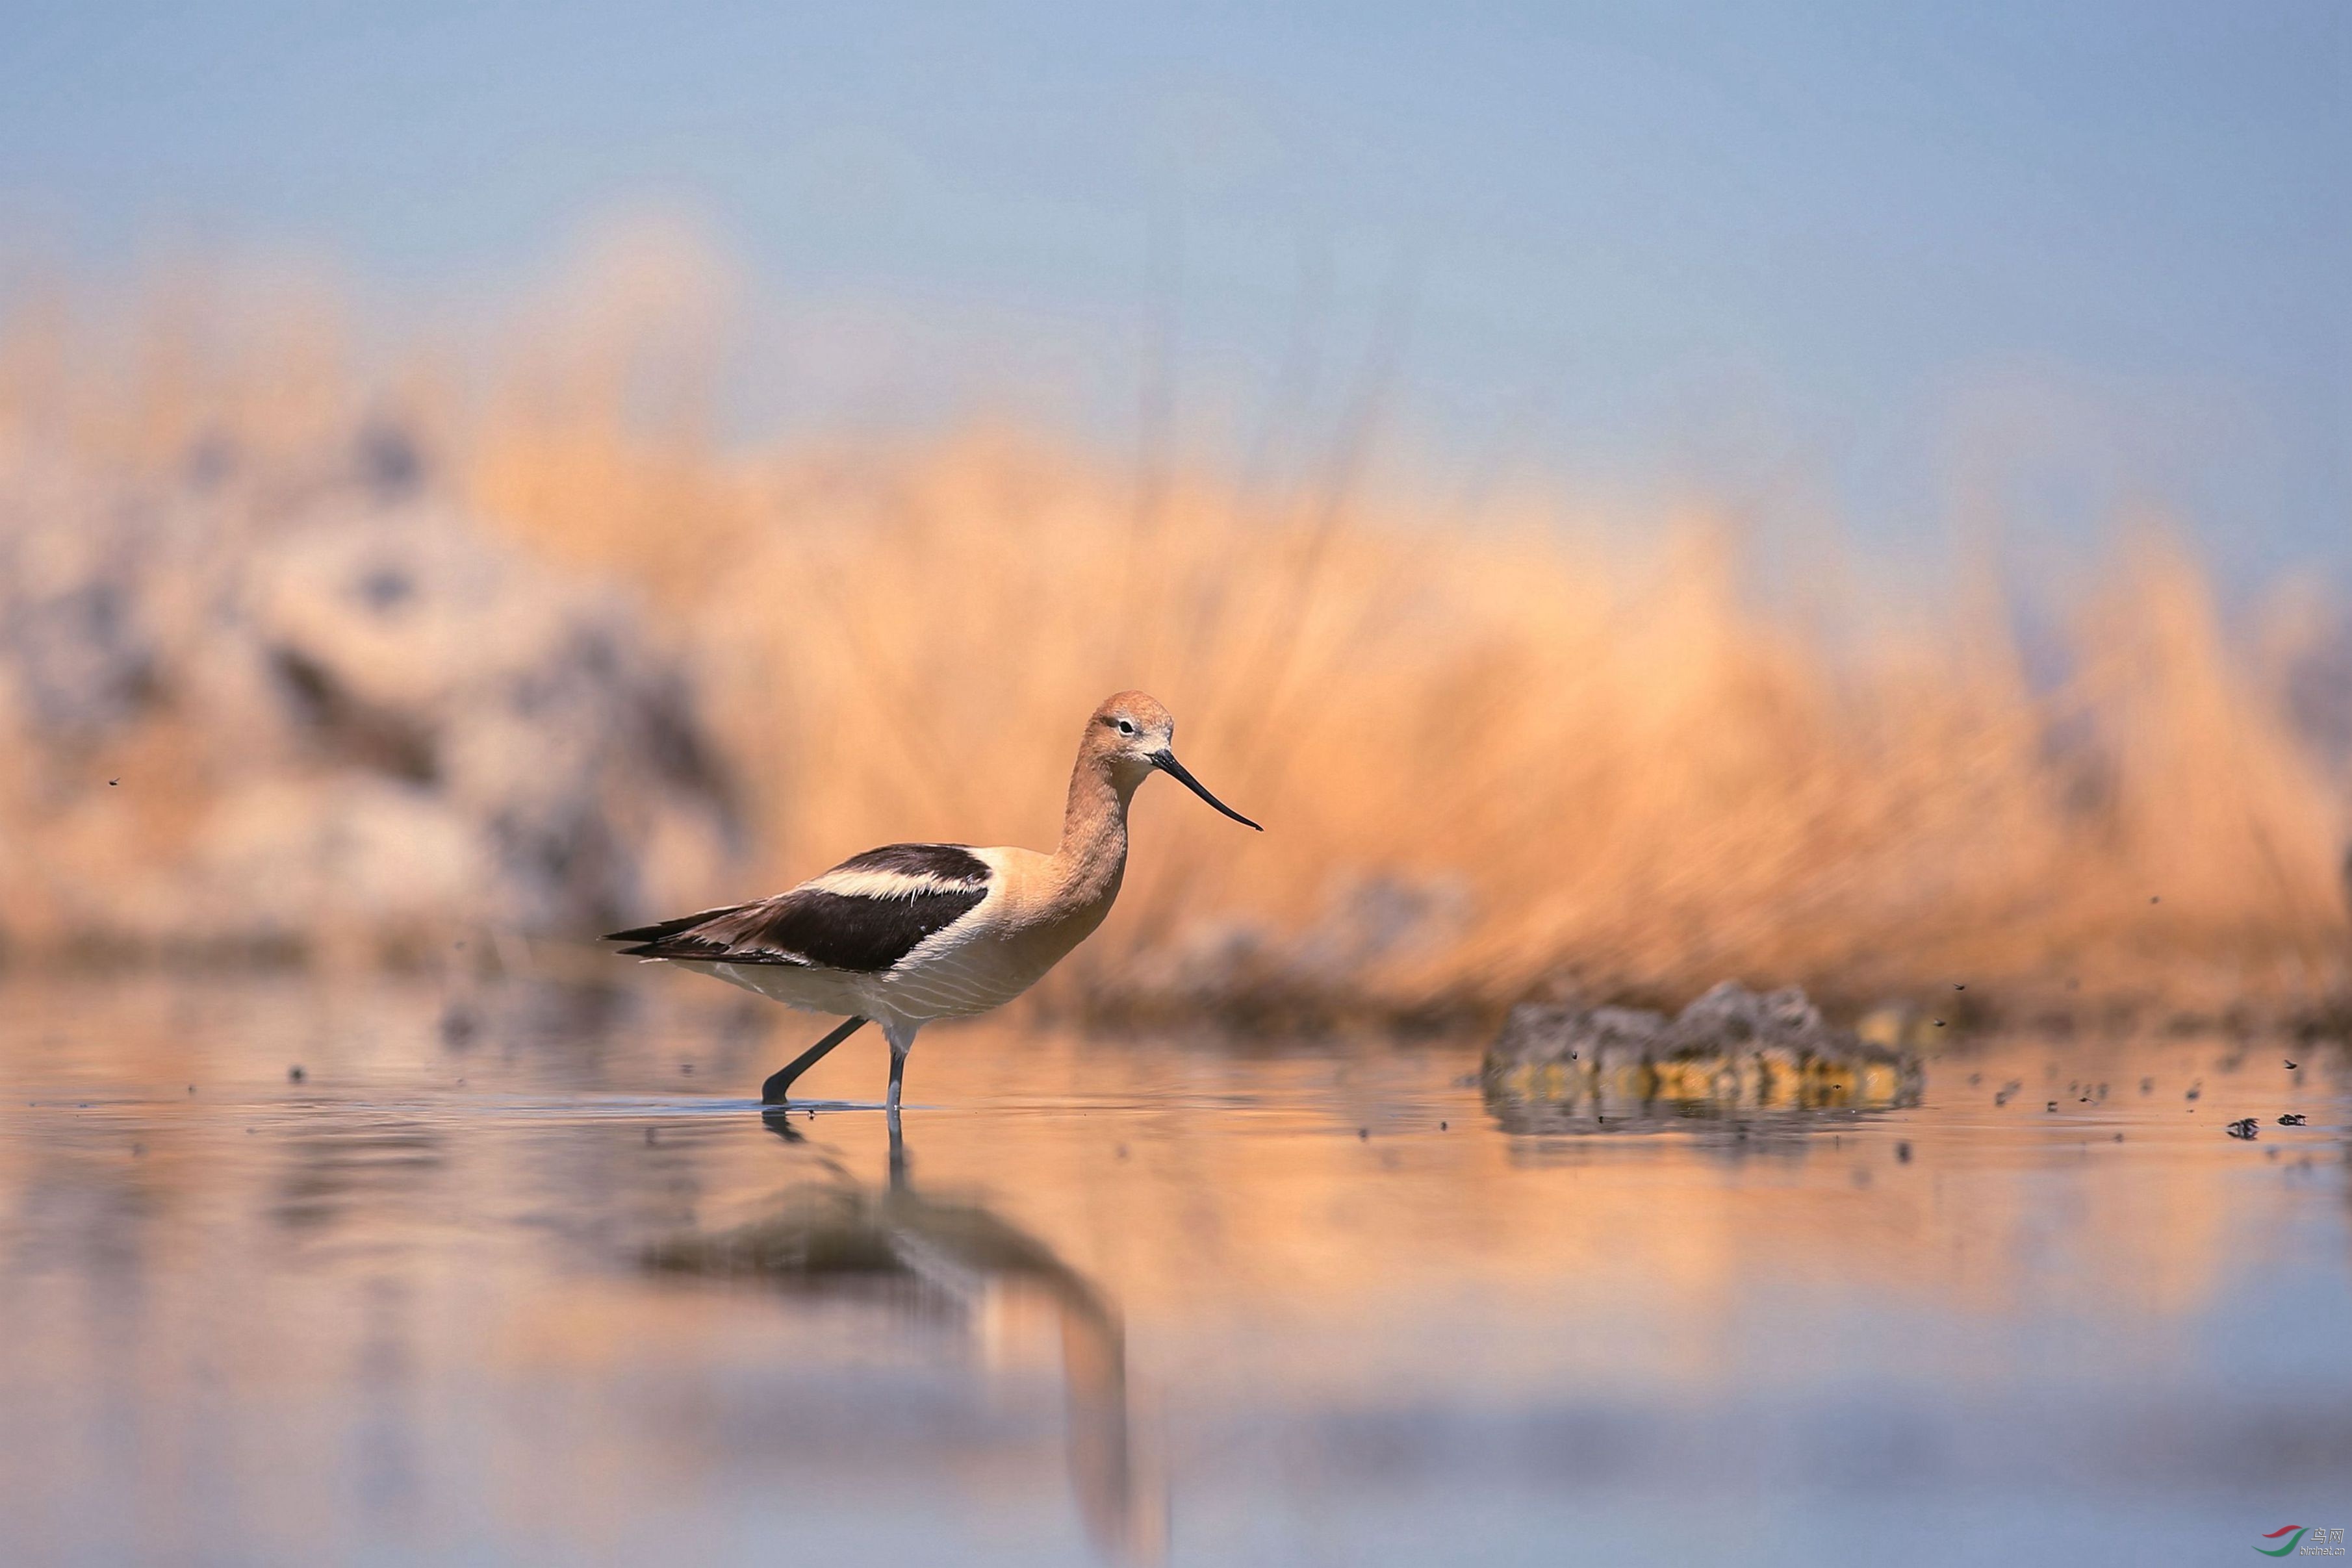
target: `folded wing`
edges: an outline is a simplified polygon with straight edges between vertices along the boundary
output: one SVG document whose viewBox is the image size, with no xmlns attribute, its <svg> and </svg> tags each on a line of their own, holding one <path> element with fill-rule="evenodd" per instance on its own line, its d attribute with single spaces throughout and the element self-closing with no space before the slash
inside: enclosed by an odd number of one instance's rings
<svg viewBox="0 0 2352 1568">
<path fill-rule="evenodd" d="M 678 960 L 829 968 L 856 973 L 878 973 L 891 968 L 921 943 L 971 913 L 988 895 L 994 873 L 988 862 L 963 845 L 896 844 L 867 852 L 783 894 L 769 899 L 711 910 L 614 934 L 606 939 L 634 943 L 623 956 Z"/>
</svg>

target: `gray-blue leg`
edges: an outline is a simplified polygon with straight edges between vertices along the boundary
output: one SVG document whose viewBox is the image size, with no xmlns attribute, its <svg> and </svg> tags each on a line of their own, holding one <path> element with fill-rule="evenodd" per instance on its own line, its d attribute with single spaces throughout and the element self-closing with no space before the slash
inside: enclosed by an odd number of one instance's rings
<svg viewBox="0 0 2352 1568">
<path fill-rule="evenodd" d="M 903 1076 L 907 1057 L 910 1051 L 918 1026 L 906 1028 L 886 1025 L 886 1034 L 891 1049 L 891 1065 L 886 1104 L 887 1118 L 895 1128 L 899 1113 Z"/>
<path fill-rule="evenodd" d="M 852 1017 L 789 1064 L 768 1078 L 762 1085 L 761 1102 L 771 1105 L 786 1103 L 791 1084 L 824 1056 L 869 1020 L 862 1017 Z"/>
</svg>

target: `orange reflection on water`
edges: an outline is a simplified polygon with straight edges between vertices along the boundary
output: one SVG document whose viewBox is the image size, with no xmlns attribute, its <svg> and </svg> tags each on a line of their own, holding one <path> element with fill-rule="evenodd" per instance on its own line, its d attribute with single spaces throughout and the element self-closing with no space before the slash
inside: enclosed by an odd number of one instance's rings
<svg viewBox="0 0 2352 1568">
<path fill-rule="evenodd" d="M 381 1550 L 510 1557 L 761 1559 L 785 1543 L 866 1562 L 918 1552 L 1011 1560 L 1286 1553 L 1297 1530 L 1339 1532 L 1398 1499 L 1471 1536 L 1576 1521 L 1607 1542 L 1618 1509 L 1682 1466 L 1801 1490 L 1885 1451 L 1869 1421 L 1925 1432 L 1903 1473 L 1927 1506 L 1990 1484 L 2098 1499 L 2116 1483 L 2097 1456 L 2160 1431 L 2176 1447 L 2133 1461 L 2179 1509 L 2259 1431 L 2303 1433 L 2263 1473 L 2292 1488 L 2352 1458 L 2352 1430 L 2312 1412 L 2352 1381 L 2340 1334 L 2347 1285 L 2343 1057 L 2208 1041 L 1996 1040 L 1930 1059 L 1917 1106 L 1785 1120 L 1652 1113 L 1536 1137 L 1468 1081 L 1475 1044 L 1126 1042 L 989 1025 L 928 1032 L 910 1068 L 906 1160 L 895 1169 L 878 1113 L 848 1108 L 764 1117 L 741 1096 L 808 1031 L 790 1016 L 512 988 L 468 996 L 478 1028 L 442 1029 L 447 997 L 422 988 L 322 989 L 295 983 L 11 987 L 5 1013 L 0 1511 L 39 1559 L 168 1555 L 196 1541 L 236 1560 L 310 1560 Z M 814 1097 L 872 1098 L 883 1064 L 861 1041 L 803 1082 Z M 1341 1555 L 1375 1560 L 1407 1538 L 1374 1532 Z M 2264 1124 L 2251 1145 L 2221 1134 L 2243 1114 Z"/>
</svg>

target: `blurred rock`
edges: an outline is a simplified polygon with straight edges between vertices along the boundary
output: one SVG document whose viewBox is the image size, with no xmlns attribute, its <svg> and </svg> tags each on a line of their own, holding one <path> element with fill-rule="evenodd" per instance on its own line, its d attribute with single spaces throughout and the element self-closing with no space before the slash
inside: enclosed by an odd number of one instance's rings
<svg viewBox="0 0 2352 1568">
<path fill-rule="evenodd" d="M 1760 994 L 1727 980 L 1694 1001 L 1675 1018 L 1643 1009 L 1528 1004 L 1515 1008 L 1483 1059 L 1481 1079 L 1491 1098 L 1547 1103 L 1596 1116 L 1632 1114 L 1663 1102 L 1692 1111 L 1746 1108 L 1888 1107 L 1916 1099 L 1922 1073 L 1915 1054 L 1871 1043 L 1827 1024 L 1800 988 Z"/>
<path fill-rule="evenodd" d="M 535 562 L 435 490 L 418 444 L 393 424 L 369 425 L 344 472 L 289 479 L 204 447 L 175 479 L 146 488 L 47 469 L 18 454 L 0 464 L 0 737 L 10 741 L 0 879 L 12 892 L 0 928 L 30 943 L 120 941 L 148 947 L 312 951 L 322 945 L 446 948 L 445 927 L 478 925 L 518 933 L 589 935 L 651 904 L 697 898 L 737 844 L 740 818 L 681 661 L 656 649 L 625 596 Z M 121 789 L 86 789 L 100 758 Z"/>
<path fill-rule="evenodd" d="M 1136 958 L 1122 977 L 1120 1008 L 1129 1011 L 1211 1012 L 1230 1027 L 1262 1029 L 1314 1028 L 1367 1006 L 1394 1018 L 1415 1010 L 1398 1002 L 1417 982 L 1393 986 L 1398 973 L 1412 973 L 1417 956 L 1444 949 L 1470 926 L 1473 911 L 1470 895 L 1458 878 L 1373 873 L 1337 881 L 1314 920 L 1295 933 L 1282 934 L 1265 922 L 1195 917 L 1176 931 L 1158 952 Z"/>
</svg>

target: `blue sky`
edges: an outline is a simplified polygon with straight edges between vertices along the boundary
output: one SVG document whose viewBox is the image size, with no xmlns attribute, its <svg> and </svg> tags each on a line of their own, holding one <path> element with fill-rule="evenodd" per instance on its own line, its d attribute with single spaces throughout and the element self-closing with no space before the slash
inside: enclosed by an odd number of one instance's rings
<svg viewBox="0 0 2352 1568">
<path fill-rule="evenodd" d="M 527 288 L 615 214 L 667 213 L 708 235 L 747 280 L 747 418 L 809 424 L 931 421 L 1003 405 L 1131 446 L 1147 384 L 1165 389 L 1182 439 L 1234 461 L 1310 466 L 1354 403 L 1377 392 L 1383 448 L 1465 496 L 1520 477 L 1610 494 L 1709 488 L 1757 507 L 1827 508 L 1864 537 L 1903 539 L 1989 507 L 2022 530 L 2078 531 L 2137 500 L 2172 507 L 2242 571 L 2352 559 L 2352 28 L 2336 0 L 2127 4 L 1212 7 L 408 5 L 396 12 L 315 5 L 13 7 L 0 59 L 0 218 L 17 247 L 107 270 L 173 248 L 289 249 L 332 256 L 378 298 L 421 300 Z"/>
</svg>

